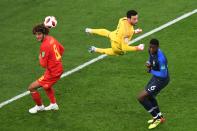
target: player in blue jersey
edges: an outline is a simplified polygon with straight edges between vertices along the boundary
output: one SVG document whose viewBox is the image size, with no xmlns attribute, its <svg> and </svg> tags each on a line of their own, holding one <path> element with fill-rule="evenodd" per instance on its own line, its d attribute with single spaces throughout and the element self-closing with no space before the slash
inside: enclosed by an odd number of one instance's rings
<svg viewBox="0 0 197 131">
<path fill-rule="evenodd" d="M 148 83 L 143 91 L 139 94 L 138 99 L 138 100 L 143 107 L 152 115 L 153 119 L 152 119 L 147 122 L 151 125 L 147 128 L 152 129 L 158 126 L 159 124 L 164 122 L 165 120 L 161 112 L 160 111 L 156 98 L 156 96 L 163 88 L 167 86 L 170 80 L 169 78 L 168 67 L 167 59 L 164 54 L 159 47 L 159 42 L 157 39 L 153 39 L 150 41 L 149 50 L 149 60 L 146 62 L 147 72 L 153 75 L 151 79 Z"/>
</svg>

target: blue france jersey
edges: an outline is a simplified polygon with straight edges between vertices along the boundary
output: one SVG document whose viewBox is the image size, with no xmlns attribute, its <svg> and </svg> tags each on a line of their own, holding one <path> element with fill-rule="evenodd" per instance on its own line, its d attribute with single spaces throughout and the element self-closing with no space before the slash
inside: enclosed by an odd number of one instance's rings
<svg viewBox="0 0 197 131">
<path fill-rule="evenodd" d="M 152 70 L 149 72 L 154 76 L 162 78 L 167 78 L 169 77 L 168 68 L 168 64 L 167 59 L 164 54 L 159 48 L 157 54 L 153 55 L 152 56 L 149 52 L 150 57 L 149 58 L 149 62 L 150 62 L 152 66 Z"/>
</svg>

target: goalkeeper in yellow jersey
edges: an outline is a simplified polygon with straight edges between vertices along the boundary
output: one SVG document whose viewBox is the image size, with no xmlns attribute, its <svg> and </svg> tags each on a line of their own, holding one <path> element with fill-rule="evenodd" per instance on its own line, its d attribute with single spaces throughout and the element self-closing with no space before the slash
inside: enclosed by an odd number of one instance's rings
<svg viewBox="0 0 197 131">
<path fill-rule="evenodd" d="M 85 31 L 86 33 L 95 34 L 109 38 L 111 42 L 111 48 L 107 48 L 103 49 L 104 48 L 98 48 L 94 46 L 92 46 L 89 48 L 89 52 L 93 53 L 94 52 L 110 55 L 123 55 L 125 52 L 130 51 L 140 51 L 144 50 L 144 44 L 141 44 L 137 46 L 129 46 L 129 42 L 132 38 L 133 34 L 137 34 L 142 32 L 142 29 L 138 29 L 134 30 L 134 26 L 137 24 L 138 20 L 138 13 L 134 10 L 129 10 L 126 17 L 120 18 L 118 25 L 116 30 L 111 32 L 106 29 L 96 29 L 86 28 Z"/>
</svg>

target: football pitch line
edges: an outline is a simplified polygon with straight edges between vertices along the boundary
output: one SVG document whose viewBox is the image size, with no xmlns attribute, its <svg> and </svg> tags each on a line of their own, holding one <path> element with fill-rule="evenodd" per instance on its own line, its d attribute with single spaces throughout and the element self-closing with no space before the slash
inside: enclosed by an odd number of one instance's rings
<svg viewBox="0 0 197 131">
<path fill-rule="evenodd" d="M 183 15 L 168 22 L 148 32 L 136 38 L 129 42 L 129 44 L 135 43 L 136 42 L 148 36 L 150 36 L 150 35 L 160 31 L 163 29 L 168 27 L 178 22 L 179 21 L 180 21 L 196 13 L 197 13 L 197 9 L 196 9 L 192 11 L 184 14 Z M 108 56 L 106 55 L 101 55 L 97 57 L 88 61 L 89 62 L 86 62 L 68 71 L 63 73 L 61 77 L 62 78 L 66 77 L 86 67 L 87 66 L 88 66 L 100 60 L 105 58 L 106 57 Z M 13 102 L 25 96 L 30 94 L 29 90 L 24 92 L 12 98 L 1 103 L 0 104 L 0 108 L 1 108 L 8 104 Z"/>
</svg>

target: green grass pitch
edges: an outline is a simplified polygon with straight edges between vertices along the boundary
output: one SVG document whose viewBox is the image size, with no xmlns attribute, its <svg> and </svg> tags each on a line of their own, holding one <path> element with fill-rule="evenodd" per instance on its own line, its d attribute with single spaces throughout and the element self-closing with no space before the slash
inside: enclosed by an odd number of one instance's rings
<svg viewBox="0 0 197 131">
<path fill-rule="evenodd" d="M 65 71 L 69 70 L 89 60 L 98 56 L 98 54 L 88 54 L 87 49 L 91 44 L 100 47 L 110 47 L 110 42 L 105 38 L 87 35 L 83 32 L 86 27 L 92 27 L 99 28 L 104 27 L 110 30 L 115 30 L 119 18 L 124 16 L 126 11 L 130 9 L 136 9 L 139 13 L 139 22 L 138 27 L 141 27 L 145 33 L 183 14 L 196 9 L 197 0 L 179 0 L 175 1 L 169 0 L 112 0 L 48 0 L 44 1 L 36 0 L 1 0 L 0 7 L 0 39 L 0 54 L 1 58 L 0 71 L 0 103 L 27 90 L 27 86 L 41 75 L 44 70 L 39 67 L 38 60 L 39 44 L 35 39 L 31 32 L 34 25 L 43 21 L 44 17 L 50 15 L 56 16 L 58 23 L 57 27 L 51 30 L 50 34 L 57 38 L 64 46 L 66 50 L 63 60 Z M 30 96 L 24 97 L 0 109 L 0 131 L 26 130 L 31 131 L 50 131 L 54 130 L 75 131 L 148 131 L 146 121 L 151 117 L 141 106 L 137 101 L 136 97 L 146 84 L 151 76 L 145 72 L 144 64 L 148 58 L 148 52 L 139 52 L 127 53 L 126 55 L 117 57 L 108 57 L 80 71 L 62 79 L 55 85 L 56 95 L 60 110 L 56 112 L 44 112 L 33 115 L 28 113 L 28 109 L 34 105 Z M 196 36 L 197 32 L 197 13 L 159 32 L 145 38 L 136 43 L 144 43 L 147 45 L 150 38 L 158 38 L 161 43 L 161 48 L 165 53 L 168 59 L 171 82 L 157 97 L 162 111 L 167 119 L 166 123 L 158 127 L 156 130 L 165 131 L 197 131 L 196 125 L 197 111 L 197 101 L 196 97 L 197 93 L 197 62 L 196 58 L 197 50 Z M 50 104 L 43 90 L 41 90 L 42 97 L 46 105 Z"/>
</svg>

